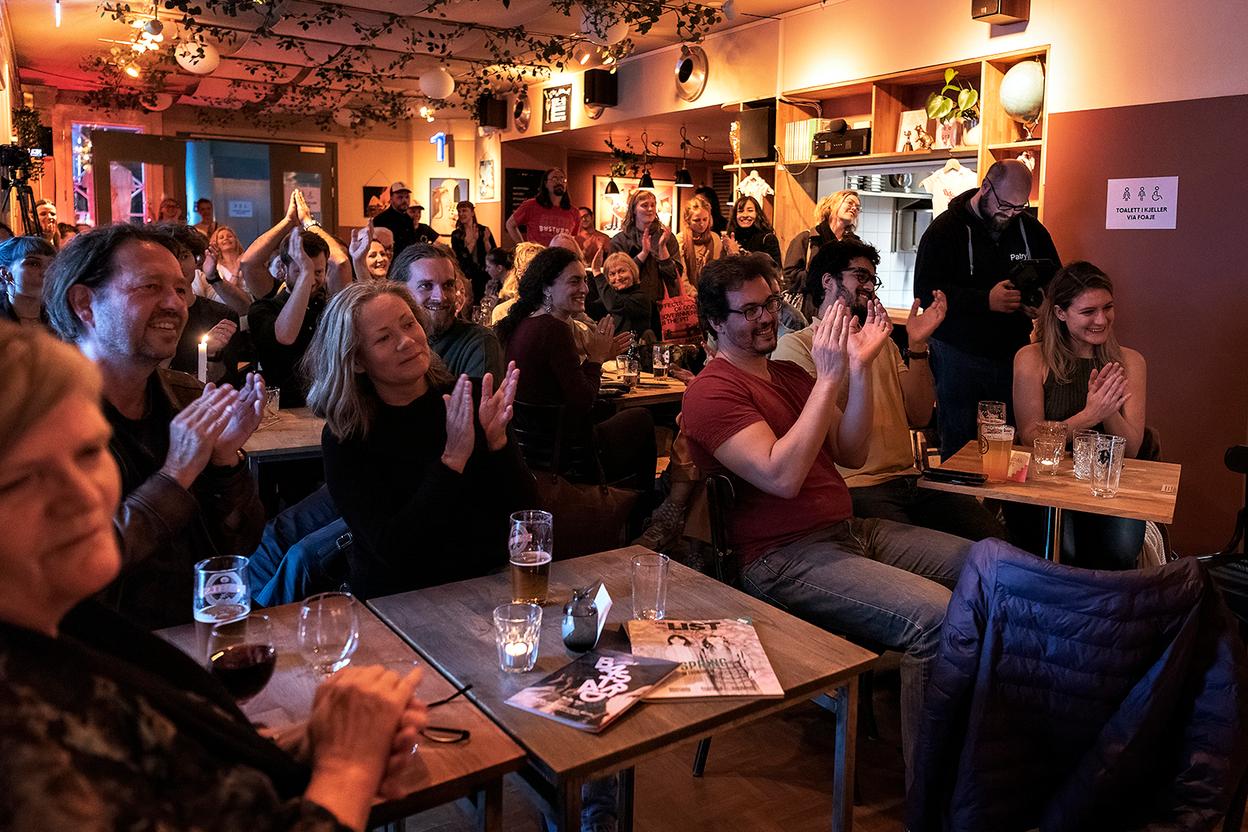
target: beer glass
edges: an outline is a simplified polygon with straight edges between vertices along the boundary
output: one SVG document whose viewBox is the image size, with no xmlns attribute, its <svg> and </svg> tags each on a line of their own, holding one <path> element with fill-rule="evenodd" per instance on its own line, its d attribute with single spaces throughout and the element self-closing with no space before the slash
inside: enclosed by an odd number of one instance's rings
<svg viewBox="0 0 1248 832">
<path fill-rule="evenodd" d="M 1006 403 L 997 401 L 979 401 L 977 411 L 977 439 L 981 455 L 987 453 L 987 446 L 984 435 L 985 425 L 1004 425 L 1006 421 Z"/>
<path fill-rule="evenodd" d="M 986 450 L 983 460 L 983 472 L 989 481 L 1006 481 L 1008 477 L 1011 450 L 1015 432 L 1012 426 L 994 423 L 984 423 L 983 428 L 983 440 L 986 446 Z"/>
<path fill-rule="evenodd" d="M 517 603 L 545 604 L 547 599 L 550 567 L 553 551 L 553 516 L 550 512 L 538 510 L 526 510 L 512 513 L 509 540 L 510 566 L 512 581 L 512 601 Z"/>
</svg>

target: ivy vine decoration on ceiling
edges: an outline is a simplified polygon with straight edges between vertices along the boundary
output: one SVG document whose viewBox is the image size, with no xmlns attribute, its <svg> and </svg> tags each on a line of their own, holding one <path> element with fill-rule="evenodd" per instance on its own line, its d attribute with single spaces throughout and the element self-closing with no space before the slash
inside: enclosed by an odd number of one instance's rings
<svg viewBox="0 0 1248 832">
<path fill-rule="evenodd" d="M 278 111 L 315 114 L 319 123 L 334 123 L 334 112 L 350 109 L 352 128 L 360 132 L 376 124 L 397 125 L 423 106 L 463 105 L 475 116 L 475 99 L 483 93 L 504 94 L 521 90 L 528 82 L 565 68 L 575 47 L 591 40 L 584 34 L 570 35 L 452 20 L 445 9 L 457 0 L 425 0 L 417 14 L 364 10 L 321 0 L 310 0 L 297 6 L 269 0 L 162 0 L 161 18 L 174 24 L 183 39 L 236 42 L 243 38 L 262 39 L 278 53 L 264 60 L 230 57 L 250 75 L 248 80 L 230 80 L 226 95 L 212 102 L 264 122 L 281 120 Z M 578 9 L 600 29 L 622 22 L 639 35 L 648 33 L 666 15 L 674 15 L 680 40 L 698 42 L 724 18 L 720 8 L 699 3 L 646 0 L 553 0 L 552 7 L 569 17 Z M 448 101 L 433 101 L 420 94 L 383 87 L 378 81 L 416 81 L 431 57 L 455 67 L 456 89 Z M 100 88 L 89 95 L 95 104 L 111 109 L 134 106 L 134 84 L 105 58 L 98 63 Z M 100 14 L 128 24 L 153 17 L 152 7 L 116 0 L 100 2 Z M 357 43 L 317 37 L 323 30 L 345 20 Z M 633 40 L 627 38 L 601 48 L 616 63 L 634 50 Z M 175 37 L 153 56 L 171 68 Z M 464 56 L 459 42 L 471 34 L 481 53 Z M 146 73 L 142 91 L 152 93 L 154 73 Z M 397 39 L 402 48 L 382 48 L 376 44 Z M 201 120 L 223 117 L 200 107 Z M 312 45 L 333 47 L 313 55 Z M 269 88 L 258 94 L 256 85 Z M 510 0 L 499 0 L 506 9 Z"/>
</svg>

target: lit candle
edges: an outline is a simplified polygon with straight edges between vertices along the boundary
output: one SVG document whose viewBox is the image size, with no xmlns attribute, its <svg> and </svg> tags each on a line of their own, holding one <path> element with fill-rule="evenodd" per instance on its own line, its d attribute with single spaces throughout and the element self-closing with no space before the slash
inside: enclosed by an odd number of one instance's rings
<svg viewBox="0 0 1248 832">
<path fill-rule="evenodd" d="M 198 346 L 198 370 L 197 374 L 198 380 L 202 383 L 207 383 L 207 373 L 208 355 L 207 351 L 208 345 L 208 335 L 204 335 L 201 340 Z"/>
<path fill-rule="evenodd" d="M 530 647 L 529 643 L 520 641 L 522 642 L 507 642 L 504 648 L 506 653 L 512 657 L 521 657 L 525 656 L 529 653 Z"/>
</svg>

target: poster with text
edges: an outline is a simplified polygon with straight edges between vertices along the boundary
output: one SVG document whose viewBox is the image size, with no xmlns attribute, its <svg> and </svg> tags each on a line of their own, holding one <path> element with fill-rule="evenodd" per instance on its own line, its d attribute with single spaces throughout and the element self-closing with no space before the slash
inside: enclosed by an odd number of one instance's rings
<svg viewBox="0 0 1248 832">
<path fill-rule="evenodd" d="M 639 178 L 614 177 L 614 181 L 619 189 L 619 194 L 606 194 L 606 187 L 613 177 L 605 176 L 594 176 L 594 205 L 595 227 L 610 237 L 622 230 L 627 212 L 627 205 L 630 195 L 638 189 Z M 656 180 L 651 191 L 656 195 L 658 219 L 674 233 L 678 233 L 679 212 L 678 191 L 673 180 Z"/>
<path fill-rule="evenodd" d="M 469 180 L 464 178 L 442 178 L 436 177 L 430 179 L 430 193 L 427 220 L 428 224 L 441 235 L 449 236 L 454 229 L 457 217 L 456 205 L 460 201 L 469 199 Z"/>
<path fill-rule="evenodd" d="M 1109 179 L 1107 188 L 1106 229 L 1123 229 L 1146 230 L 1175 229 L 1177 221 L 1177 204 L 1178 176 L 1162 177 Z"/>
</svg>

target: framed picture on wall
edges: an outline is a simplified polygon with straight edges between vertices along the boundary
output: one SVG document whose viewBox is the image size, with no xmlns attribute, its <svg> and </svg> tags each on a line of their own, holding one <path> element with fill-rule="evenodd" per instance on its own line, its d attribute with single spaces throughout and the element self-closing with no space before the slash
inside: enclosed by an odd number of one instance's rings
<svg viewBox="0 0 1248 832">
<path fill-rule="evenodd" d="M 427 219 L 428 224 L 441 235 L 449 236 L 454 228 L 457 217 L 456 205 L 460 201 L 469 199 L 469 180 L 465 178 L 453 178 L 431 177 L 430 182 L 430 191 Z"/>
<path fill-rule="evenodd" d="M 925 109 L 903 111 L 900 116 L 897 135 L 896 152 L 902 152 L 931 149 L 934 139 L 930 127 L 930 120 Z"/>
<path fill-rule="evenodd" d="M 594 180 L 594 206 L 595 228 L 612 237 L 622 230 L 630 195 L 638 189 L 639 178 L 614 177 L 614 181 L 619 189 L 619 194 L 606 194 L 606 188 L 612 177 L 595 175 Z M 673 180 L 656 180 L 651 190 L 656 196 L 659 219 L 675 234 L 679 231 L 679 210 L 678 191 Z"/>
<path fill-rule="evenodd" d="M 365 219 L 371 219 L 386 208 L 389 202 L 389 194 L 387 186 L 363 186 L 363 215 Z"/>
<path fill-rule="evenodd" d="M 479 163 L 477 202 L 491 202 L 498 201 L 496 179 L 496 161 L 492 159 L 481 159 Z"/>
</svg>

